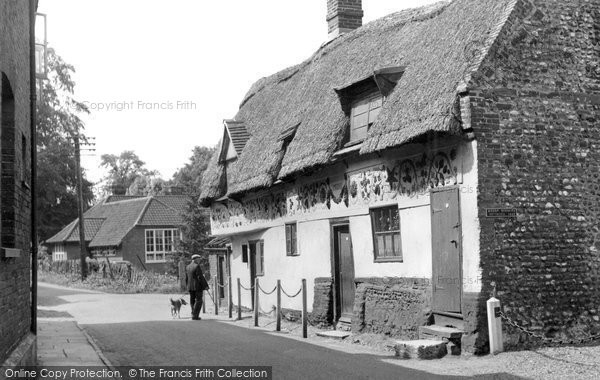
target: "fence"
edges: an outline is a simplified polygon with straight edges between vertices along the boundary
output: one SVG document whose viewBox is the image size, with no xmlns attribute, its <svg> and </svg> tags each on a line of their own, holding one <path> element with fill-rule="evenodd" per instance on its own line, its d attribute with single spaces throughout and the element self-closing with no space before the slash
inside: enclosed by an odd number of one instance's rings
<svg viewBox="0 0 600 380">
<path fill-rule="evenodd" d="M 539 340 L 542 345 L 560 346 L 561 345 L 577 345 L 594 342 L 600 340 L 600 334 L 590 335 L 583 338 L 571 339 L 550 338 L 525 328 L 502 311 L 500 300 L 492 296 L 487 302 L 487 313 L 490 353 L 495 354 L 504 351 L 504 347 L 502 335 L 502 322 L 504 321 L 508 325 L 532 338 Z"/>
<path fill-rule="evenodd" d="M 269 291 L 265 291 L 261 286 L 258 278 L 255 279 L 255 283 L 248 287 L 242 286 L 240 278 L 237 278 L 237 320 L 241 320 L 242 316 L 241 297 L 242 289 L 253 292 L 254 296 L 253 318 L 255 327 L 259 327 L 259 316 L 261 312 L 265 315 L 272 313 L 261 310 L 260 305 L 260 297 L 261 293 L 267 295 L 277 292 L 277 299 L 276 306 L 274 310 L 276 314 L 276 331 L 281 331 L 282 309 L 282 294 L 290 298 L 294 298 L 302 294 L 302 334 L 305 339 L 308 335 L 308 323 L 306 279 L 302 279 L 300 288 L 296 293 L 292 294 L 285 291 L 281 284 L 281 280 L 277 280 L 277 283 L 273 289 Z M 208 293 L 214 303 L 215 309 L 215 315 L 218 315 L 219 305 L 218 289 L 227 287 L 228 291 L 228 308 L 229 318 L 232 318 L 233 305 L 232 294 L 232 284 L 231 277 L 223 284 L 219 284 L 216 275 L 213 279 L 212 293 Z"/>
<path fill-rule="evenodd" d="M 110 262 L 107 258 L 106 261 L 91 260 L 87 261 L 87 270 L 88 276 L 100 277 L 109 280 L 117 286 L 134 287 L 140 289 L 159 287 L 165 284 L 167 281 L 166 275 L 140 270 L 128 262 Z M 40 271 L 52 272 L 61 274 L 70 275 L 74 277 L 79 276 L 81 272 L 81 264 L 80 260 L 75 260 L 53 261 L 44 260 L 39 262 L 38 267 Z"/>
</svg>

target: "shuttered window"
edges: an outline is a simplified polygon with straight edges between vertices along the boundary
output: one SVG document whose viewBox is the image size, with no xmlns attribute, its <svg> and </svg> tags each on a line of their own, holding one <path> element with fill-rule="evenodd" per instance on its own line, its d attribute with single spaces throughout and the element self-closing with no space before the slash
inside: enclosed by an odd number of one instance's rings
<svg viewBox="0 0 600 380">
<path fill-rule="evenodd" d="M 297 248 L 297 226 L 296 222 L 291 224 L 285 224 L 286 240 L 286 256 L 296 256 L 299 254 Z"/>
<path fill-rule="evenodd" d="M 370 211 L 373 234 L 375 261 L 402 261 L 401 237 L 400 230 L 400 219 L 398 206 L 377 208 Z"/>
<path fill-rule="evenodd" d="M 375 92 L 360 97 L 352 103 L 351 113 L 350 134 L 350 143 L 361 141 L 365 138 L 370 127 L 375 121 L 381 110 L 383 99 L 379 92 Z"/>
</svg>

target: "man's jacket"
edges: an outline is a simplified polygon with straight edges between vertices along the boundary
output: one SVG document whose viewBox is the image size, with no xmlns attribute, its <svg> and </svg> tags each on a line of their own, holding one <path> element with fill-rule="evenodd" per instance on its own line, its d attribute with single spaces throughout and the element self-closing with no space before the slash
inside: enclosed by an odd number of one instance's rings
<svg viewBox="0 0 600 380">
<path fill-rule="evenodd" d="M 209 288 L 209 286 L 205 278 L 201 269 L 200 265 L 192 261 L 186 268 L 186 282 L 188 291 L 201 291 L 205 290 Z"/>
</svg>

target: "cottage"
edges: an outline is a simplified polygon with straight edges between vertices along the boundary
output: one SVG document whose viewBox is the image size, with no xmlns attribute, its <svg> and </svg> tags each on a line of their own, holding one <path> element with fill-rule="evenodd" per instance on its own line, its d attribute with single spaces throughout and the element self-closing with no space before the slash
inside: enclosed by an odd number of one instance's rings
<svg viewBox="0 0 600 380">
<path fill-rule="evenodd" d="M 0 0 L 0 9 L 0 103 L 0 245 L 0 366 L 3 370 L 36 364 L 36 278 L 32 263 L 36 263 L 36 240 L 32 225 L 32 204 L 35 192 L 33 177 L 32 136 L 35 132 L 34 102 L 35 90 L 34 47 L 34 29 L 37 1 Z"/>
<path fill-rule="evenodd" d="M 329 41 L 306 61 L 255 83 L 246 95 L 234 120 L 225 120 L 222 143 L 204 175 L 201 201 L 211 207 L 212 234 L 230 241 L 230 273 L 247 287 L 258 277 L 266 290 L 279 279 L 289 292 L 298 287 L 302 278 L 307 279 L 309 310 L 314 321 L 350 327 L 355 331 L 380 333 L 415 339 L 421 326 L 453 326 L 462 333 L 462 349 L 482 353 L 487 349 L 486 300 L 495 290 L 509 317 L 548 336 L 569 337 L 599 331 L 600 261 L 598 252 L 599 156 L 598 116 L 600 103 L 600 5 L 597 1 L 517 0 L 456 0 L 399 12 L 361 26 L 361 0 L 328 0 Z M 531 338 L 505 326 L 505 347 L 522 347 Z M 260 308 L 267 311 L 276 302 L 273 294 L 261 298 Z M 251 292 L 242 291 L 242 306 L 254 307 Z M 300 310 L 300 299 L 284 299 L 284 307 Z"/>
<path fill-rule="evenodd" d="M 181 238 L 182 215 L 189 201 L 187 196 L 171 195 L 143 197 L 114 195 L 108 197 L 84 213 L 84 234 L 87 247 L 87 255 L 101 260 L 120 261 L 125 260 L 142 269 L 164 272 L 169 269 L 169 256 L 176 251 L 177 245 Z M 78 218 L 47 240 L 54 261 L 79 259 L 80 255 Z"/>
</svg>

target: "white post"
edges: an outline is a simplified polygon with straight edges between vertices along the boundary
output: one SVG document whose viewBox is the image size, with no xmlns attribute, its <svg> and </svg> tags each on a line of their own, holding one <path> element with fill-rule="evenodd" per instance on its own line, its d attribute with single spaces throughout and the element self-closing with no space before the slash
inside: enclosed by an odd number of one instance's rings
<svg viewBox="0 0 600 380">
<path fill-rule="evenodd" d="M 487 314 L 489 334 L 490 353 L 495 354 L 503 352 L 502 327 L 502 323 L 500 315 L 500 301 L 492 296 L 487 302 Z"/>
</svg>

